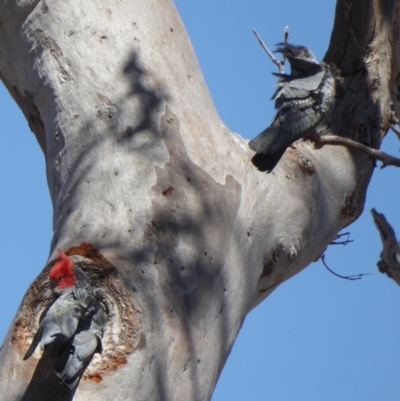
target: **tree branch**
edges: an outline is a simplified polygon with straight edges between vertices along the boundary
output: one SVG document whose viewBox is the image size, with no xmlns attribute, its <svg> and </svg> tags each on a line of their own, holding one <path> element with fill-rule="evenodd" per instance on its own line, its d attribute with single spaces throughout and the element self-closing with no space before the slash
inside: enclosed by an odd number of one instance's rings
<svg viewBox="0 0 400 401">
<path fill-rule="evenodd" d="M 141 401 L 157 398 L 165 400 L 210 400 L 216 382 L 247 312 L 263 300 L 280 284 L 296 274 L 317 258 L 340 230 L 352 223 L 362 212 L 366 191 L 373 169 L 371 161 L 332 146 L 319 150 L 323 157 L 310 157 L 312 165 L 297 152 L 287 152 L 274 174 L 264 175 L 251 168 L 250 153 L 245 140 L 221 124 L 185 30 L 171 1 L 121 0 L 111 11 L 89 0 L 82 9 L 80 0 L 52 1 L 53 11 L 44 13 L 39 6 L 28 10 L 24 2 L 3 2 L 1 7 L 0 72 L 13 86 L 14 97 L 29 119 L 34 116 L 39 134 L 43 134 L 49 186 L 54 208 L 54 234 L 49 262 L 53 260 L 55 248 L 76 248 L 83 243 L 92 243 L 116 270 L 110 286 L 119 284 L 133 309 L 129 317 L 136 326 L 130 331 L 121 319 L 105 330 L 102 358 L 88 366 L 88 379 L 81 382 L 77 391 L 78 400 L 108 400 Z M 339 0 L 335 27 L 327 58 L 348 74 L 341 78 L 331 131 L 346 137 L 358 114 L 378 123 L 370 124 L 370 136 L 378 141 L 389 125 L 387 76 L 391 27 L 379 7 L 365 7 L 365 0 L 352 0 L 352 29 L 361 49 L 368 49 L 363 74 L 358 74 L 357 53 L 348 43 L 346 27 L 342 23 L 343 0 Z M 39 314 L 31 314 L 33 304 L 43 311 L 47 306 L 46 293 L 40 290 L 48 282 L 45 268 L 25 297 L 6 338 L 0 357 L 0 390 L 9 401 L 61 399 L 62 387 L 55 381 L 51 391 L 45 373 L 52 360 L 40 357 L 37 364 L 21 360 L 32 338 L 32 327 L 37 327 Z M 129 355 L 106 360 L 106 350 L 115 348 L 114 329 L 129 332 L 129 339 L 118 344 Z M 127 28 L 134 29 L 135 37 L 123 34 Z M 110 368 L 108 372 L 97 369 L 100 363 Z M 106 280 L 103 269 L 99 280 Z"/>
<path fill-rule="evenodd" d="M 320 257 L 322 262 L 324 266 L 329 272 L 337 277 L 348 280 L 352 281 L 359 280 L 364 276 L 372 274 L 373 273 L 361 273 L 354 275 L 344 276 L 337 273 L 330 269 L 325 261 L 325 255 L 323 252 Z"/>
<path fill-rule="evenodd" d="M 400 246 L 393 228 L 388 222 L 384 214 L 378 213 L 374 207 L 371 211 L 375 225 L 379 231 L 383 246 L 383 249 L 380 255 L 381 259 L 377 264 L 379 271 L 386 274 L 391 278 L 400 286 Z"/>
<path fill-rule="evenodd" d="M 331 245 L 347 245 L 352 242 L 355 241 L 350 239 L 350 233 L 348 232 L 344 232 L 346 233 L 341 233 L 337 234 L 333 240 L 330 244 Z M 347 238 L 346 239 L 342 241 L 337 241 L 341 238 L 345 236 L 347 236 Z"/>
<path fill-rule="evenodd" d="M 327 144 L 336 145 L 341 145 L 368 155 L 382 162 L 381 169 L 387 166 L 393 166 L 400 167 L 400 159 L 390 155 L 382 151 L 375 149 L 369 147 L 353 140 L 346 138 L 334 135 L 323 135 L 318 137 L 314 136 L 310 137 L 319 144 L 323 145 Z"/>
<path fill-rule="evenodd" d="M 265 44 L 258 33 L 254 28 L 253 32 L 257 38 L 260 44 L 268 55 L 273 63 L 278 66 L 279 72 L 280 74 L 284 74 L 285 55 L 281 57 L 283 58 L 279 61 L 277 60 L 269 49 Z M 285 26 L 284 33 L 284 43 L 287 43 L 289 32 L 289 28 Z"/>
</svg>

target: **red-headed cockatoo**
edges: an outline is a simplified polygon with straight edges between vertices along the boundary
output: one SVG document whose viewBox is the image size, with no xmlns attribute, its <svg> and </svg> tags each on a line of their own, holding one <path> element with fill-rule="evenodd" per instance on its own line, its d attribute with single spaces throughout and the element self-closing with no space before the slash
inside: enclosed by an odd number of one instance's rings
<svg viewBox="0 0 400 401">
<path fill-rule="evenodd" d="M 59 249 L 59 259 L 51 269 L 49 273 L 50 285 L 57 298 L 48 310 L 40 325 L 26 354 L 24 360 L 28 359 L 33 353 L 39 343 L 42 350 L 50 347 L 55 350 L 57 357 L 55 368 L 57 375 L 62 383 L 73 389 L 77 384 L 81 375 L 95 352 L 101 350 L 101 343 L 104 327 L 107 321 L 107 317 L 102 303 L 103 295 L 102 291 L 91 286 L 87 275 L 69 258 Z"/>
</svg>

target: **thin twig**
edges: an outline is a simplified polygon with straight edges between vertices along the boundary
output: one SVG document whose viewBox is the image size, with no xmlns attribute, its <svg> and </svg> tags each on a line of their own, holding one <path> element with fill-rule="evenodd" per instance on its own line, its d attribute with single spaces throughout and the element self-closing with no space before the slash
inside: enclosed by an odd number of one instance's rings
<svg viewBox="0 0 400 401">
<path fill-rule="evenodd" d="M 288 42 L 289 31 L 289 27 L 287 25 L 284 29 L 284 44 L 286 45 Z M 282 74 L 284 71 L 284 66 L 286 58 L 284 54 L 282 54 L 282 58 L 281 59 L 280 64 L 282 67 Z"/>
<path fill-rule="evenodd" d="M 284 29 L 284 43 L 287 44 L 288 42 L 289 31 L 289 27 L 287 25 Z"/>
<path fill-rule="evenodd" d="M 284 66 L 282 62 L 277 60 L 272 53 L 265 44 L 262 40 L 260 36 L 254 28 L 253 31 L 259 42 L 263 48 L 270 58 L 273 63 L 278 66 L 279 70 L 279 71 L 282 75 L 284 72 Z"/>
<path fill-rule="evenodd" d="M 328 271 L 334 275 L 340 278 L 346 279 L 352 281 L 359 280 L 364 276 L 374 274 L 372 273 L 367 273 L 347 276 L 343 276 L 332 271 L 327 265 L 325 261 L 325 256 L 323 252 L 320 257 L 322 261 L 323 264 Z"/>
<path fill-rule="evenodd" d="M 331 241 L 330 245 L 345 245 L 345 246 L 352 242 L 354 242 L 354 240 L 351 240 L 350 237 L 350 232 L 344 232 L 346 233 L 341 233 L 336 235 L 332 242 Z M 343 236 L 347 236 L 346 240 L 342 241 L 336 241 L 339 239 L 343 237 Z"/>
<path fill-rule="evenodd" d="M 372 157 L 382 162 L 381 169 L 385 167 L 390 165 L 400 167 L 400 159 L 379 150 L 371 148 L 353 140 L 346 138 L 334 135 L 324 135 L 320 136 L 310 136 L 311 139 L 318 143 L 323 145 L 328 144 L 338 145 L 342 145 L 355 150 L 359 151 Z"/>
</svg>

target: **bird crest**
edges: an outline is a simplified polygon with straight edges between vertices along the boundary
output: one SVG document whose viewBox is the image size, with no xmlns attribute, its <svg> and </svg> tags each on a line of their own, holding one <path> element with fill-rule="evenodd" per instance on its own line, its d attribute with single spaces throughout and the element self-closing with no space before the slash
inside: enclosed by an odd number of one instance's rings
<svg viewBox="0 0 400 401">
<path fill-rule="evenodd" d="M 75 276 L 73 268 L 73 261 L 60 249 L 58 249 L 59 257 L 58 261 L 54 265 L 51 269 L 49 273 L 49 277 L 52 281 L 57 283 L 56 288 L 59 290 L 69 287 L 73 286 L 75 283 Z"/>
</svg>

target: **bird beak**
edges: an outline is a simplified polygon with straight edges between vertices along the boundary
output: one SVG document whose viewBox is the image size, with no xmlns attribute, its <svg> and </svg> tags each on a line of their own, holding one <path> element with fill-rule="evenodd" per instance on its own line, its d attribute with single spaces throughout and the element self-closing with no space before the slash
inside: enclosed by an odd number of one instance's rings
<svg viewBox="0 0 400 401">
<path fill-rule="evenodd" d="M 55 290 L 54 289 L 57 285 L 56 281 L 49 279 L 49 285 L 51 290 Z"/>
</svg>

